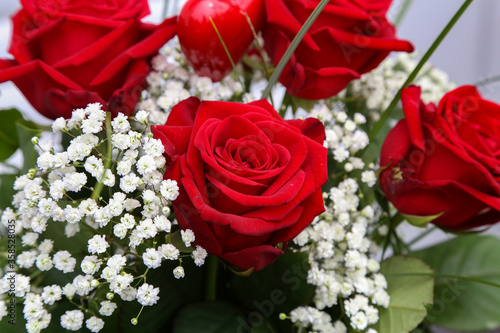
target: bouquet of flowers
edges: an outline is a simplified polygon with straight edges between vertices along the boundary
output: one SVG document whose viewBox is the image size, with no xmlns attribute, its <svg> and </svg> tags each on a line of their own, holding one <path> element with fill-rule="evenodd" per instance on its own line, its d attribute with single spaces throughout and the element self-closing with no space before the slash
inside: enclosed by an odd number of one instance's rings
<svg viewBox="0 0 500 333">
<path fill-rule="evenodd" d="M 330 332 L 403 333 L 432 332 L 437 325 L 452 330 L 476 331 L 499 328 L 500 280 L 500 239 L 477 234 L 500 220 L 500 106 L 483 98 L 474 86 L 455 87 L 444 72 L 426 63 L 429 57 L 472 1 L 467 0 L 419 61 L 411 43 L 397 38 L 395 28 L 386 18 L 391 0 L 187 0 L 179 14 L 156 25 L 141 21 L 150 11 L 146 0 L 77 1 L 73 0 L 21 0 L 22 8 L 12 19 L 11 59 L 0 59 L 0 82 L 12 80 L 38 112 L 53 121 L 48 128 L 29 121 L 16 109 L 1 111 L 0 156 L 7 171 L 1 175 L 0 276 L 0 332 L 135 332 L 139 329 L 154 332 Z M 456 235 L 452 240 L 416 251 L 413 244 L 437 228 Z M 420 234 L 410 240 L 401 235 L 401 226 L 410 224 L 422 228 Z"/>
</svg>

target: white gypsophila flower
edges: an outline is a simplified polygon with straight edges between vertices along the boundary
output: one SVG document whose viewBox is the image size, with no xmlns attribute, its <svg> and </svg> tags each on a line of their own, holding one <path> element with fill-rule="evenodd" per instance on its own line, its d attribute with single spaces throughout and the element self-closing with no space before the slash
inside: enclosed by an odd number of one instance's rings
<svg viewBox="0 0 500 333">
<path fill-rule="evenodd" d="M 176 181 L 172 180 L 168 179 L 170 180 L 163 180 L 161 183 L 160 188 L 160 192 L 164 198 L 170 201 L 174 201 L 178 197 L 179 193 L 179 188 Z"/>
<path fill-rule="evenodd" d="M 100 304 L 100 306 L 99 313 L 104 316 L 111 316 L 117 307 L 117 304 L 113 302 L 109 301 L 102 301 Z"/>
<path fill-rule="evenodd" d="M 42 271 L 46 271 L 50 270 L 53 266 L 53 263 L 51 258 L 47 253 L 43 253 L 39 255 L 38 256 L 36 260 L 36 265 L 38 269 Z"/>
<path fill-rule="evenodd" d="M 92 134 L 99 133 L 103 128 L 103 122 L 93 118 L 89 117 L 89 118 L 83 120 L 82 123 L 81 128 L 83 133 L 87 134 L 94 133 Z"/>
<path fill-rule="evenodd" d="M 125 266 L 126 262 L 126 257 L 122 255 L 118 254 L 115 254 L 107 260 L 106 265 L 110 268 L 116 272 L 118 272 Z"/>
<path fill-rule="evenodd" d="M 107 281 L 109 282 L 113 281 L 116 277 L 117 276 L 117 272 L 109 267 L 105 267 L 101 273 L 100 277 L 101 277 Z"/>
<path fill-rule="evenodd" d="M 157 189 L 161 182 L 163 178 L 163 174 L 159 171 L 157 170 L 153 170 L 153 171 L 147 174 L 143 175 L 142 180 L 143 180 L 145 184 L 152 186 L 156 189 Z M 156 165 L 156 167 L 162 167 L 164 166 L 160 166 Z M 164 159 L 162 156 L 163 161 L 164 163 Z M 157 162 L 155 159 L 155 163 Z"/>
<path fill-rule="evenodd" d="M 130 163 L 135 163 L 137 156 L 138 158 L 139 152 L 137 149 L 130 149 L 126 151 L 125 151 L 124 155 L 122 159 L 122 160 L 132 162 Z"/>
<path fill-rule="evenodd" d="M 72 224 L 80 222 L 80 221 L 83 217 L 83 215 L 82 211 L 78 208 L 74 208 L 69 205 L 68 204 L 64 210 L 64 213 L 65 219 L 68 223 Z"/>
<path fill-rule="evenodd" d="M 44 152 L 46 153 L 42 153 L 37 159 L 37 165 L 40 170 L 44 172 L 53 167 L 53 159 L 54 155 L 53 154 L 49 152 Z"/>
<path fill-rule="evenodd" d="M 62 298 L 62 290 L 60 286 L 56 285 L 50 285 L 52 286 L 47 286 L 43 288 L 43 292 L 41 294 L 42 299 L 45 304 L 50 305 L 54 304 L 54 303 Z"/>
<path fill-rule="evenodd" d="M 102 177 L 101 182 L 105 185 L 109 187 L 113 187 L 115 184 L 115 176 L 111 170 L 110 169 L 106 169 Z"/>
<path fill-rule="evenodd" d="M 67 311 L 61 316 L 61 320 L 60 322 L 62 327 L 68 330 L 72 331 L 76 331 L 80 329 L 81 329 L 83 323 L 84 315 L 82 311 L 78 310 L 70 310 L 72 311 Z"/>
<path fill-rule="evenodd" d="M 127 212 L 133 211 L 136 207 L 137 208 L 141 206 L 141 204 L 138 200 L 129 198 L 124 201 L 124 208 L 125 208 Z"/>
<path fill-rule="evenodd" d="M 124 133 L 129 131 L 130 129 L 130 124 L 127 117 L 123 113 L 119 112 L 117 116 L 115 116 L 115 117 L 111 123 L 114 132 L 120 133 Z"/>
<path fill-rule="evenodd" d="M 66 174 L 63 179 L 64 187 L 65 191 L 79 192 L 84 185 L 86 184 L 87 180 L 87 176 L 83 173 L 71 172 L 73 173 Z"/>
<path fill-rule="evenodd" d="M 94 254 L 104 253 L 106 250 L 110 245 L 106 242 L 105 237 L 104 235 L 95 235 L 89 240 L 88 241 L 88 252 Z"/>
<path fill-rule="evenodd" d="M 121 150 L 125 150 L 129 148 L 131 143 L 130 141 L 130 137 L 128 134 L 120 133 L 115 133 L 117 134 L 112 134 L 111 138 L 112 146 Z"/>
<path fill-rule="evenodd" d="M 136 296 L 137 300 L 141 305 L 146 306 L 150 306 L 156 304 L 159 299 L 159 288 L 153 288 L 155 287 L 144 282 L 144 284 L 140 286 L 137 290 L 137 294 Z"/>
<path fill-rule="evenodd" d="M 120 219 L 120 221 L 123 226 L 128 229 L 132 229 L 135 227 L 136 223 L 135 218 L 133 215 L 126 213 Z"/>
<path fill-rule="evenodd" d="M 81 124 L 82 120 L 86 117 L 86 113 L 84 109 L 80 108 L 73 110 L 71 118 L 69 119 L 67 125 L 69 130 L 77 127 Z"/>
<path fill-rule="evenodd" d="M 86 160 L 84 164 L 84 166 L 85 170 L 91 174 L 94 178 L 99 179 L 101 176 L 104 170 L 104 166 L 102 160 L 101 160 L 94 156 L 89 156 Z"/>
<path fill-rule="evenodd" d="M 119 223 L 113 226 L 113 234 L 120 239 L 122 239 L 126 237 L 128 230 L 124 224 L 123 223 Z"/>
<path fill-rule="evenodd" d="M 94 214 L 94 219 L 96 223 L 98 223 L 101 228 L 107 225 L 111 219 L 112 217 L 108 207 L 106 206 L 107 207 L 102 207 L 97 209 Z"/>
<path fill-rule="evenodd" d="M 86 320 L 86 327 L 92 332 L 96 333 L 101 331 L 105 324 L 103 320 L 95 316 L 93 316 Z"/>
<path fill-rule="evenodd" d="M 45 231 L 47 224 L 48 219 L 40 215 L 35 215 L 37 216 L 33 216 L 31 220 L 30 226 L 33 231 L 38 233 L 42 233 Z"/>
<path fill-rule="evenodd" d="M 126 174 L 130 173 L 132 166 L 132 162 L 128 160 L 122 160 L 117 163 L 117 174 L 121 176 L 125 176 Z"/>
<path fill-rule="evenodd" d="M 78 207 L 82 214 L 84 214 L 87 216 L 91 216 L 95 213 L 98 208 L 98 206 L 94 199 L 90 198 L 84 199 L 86 200 L 81 201 Z"/>
<path fill-rule="evenodd" d="M 161 265 L 161 260 L 162 258 L 160 253 L 153 248 L 149 248 L 143 253 L 142 258 L 144 263 L 146 267 L 154 269 L 160 267 Z"/>
<path fill-rule="evenodd" d="M 98 121 L 104 121 L 106 117 L 106 113 L 102 109 L 102 105 L 99 103 L 89 103 L 85 109 L 85 111 L 89 118 L 94 119 Z"/>
<path fill-rule="evenodd" d="M 136 228 L 139 237 L 146 239 L 155 237 L 158 231 L 156 226 L 150 218 L 149 218 L 142 220 Z"/>
<path fill-rule="evenodd" d="M 171 223 L 166 216 L 162 215 L 157 215 L 153 220 L 155 225 L 159 231 L 163 231 L 169 233 L 171 230 Z"/>
<path fill-rule="evenodd" d="M 36 243 L 39 236 L 39 234 L 38 233 L 28 232 L 21 237 L 22 245 L 25 246 L 35 246 Z"/>
<path fill-rule="evenodd" d="M 137 162 L 136 167 L 138 172 L 142 175 L 144 175 L 152 172 L 156 169 L 156 165 L 154 157 L 147 155 L 145 155 L 140 158 Z"/>
<path fill-rule="evenodd" d="M 126 273 L 122 273 L 118 275 L 117 275 L 113 278 L 110 281 L 110 287 L 109 285 L 110 290 L 111 290 L 116 293 L 121 293 L 124 289 L 128 288 L 133 281 L 134 279 L 133 275 Z"/>
<path fill-rule="evenodd" d="M 50 198 L 42 198 L 38 203 L 39 212 L 45 217 L 50 218 L 54 212 L 57 208 L 57 203 L 55 202 Z"/>
<path fill-rule="evenodd" d="M 80 265 L 82 270 L 85 274 L 93 275 L 98 271 L 101 266 L 102 262 L 97 256 L 93 255 L 89 256 L 85 256 Z"/>
<path fill-rule="evenodd" d="M 55 268 L 63 272 L 64 273 L 69 273 L 73 272 L 76 264 L 76 259 L 72 257 L 70 253 L 66 250 L 62 250 L 55 253 L 53 257 L 53 261 Z"/>
<path fill-rule="evenodd" d="M 160 140 L 146 137 L 147 138 L 144 143 L 143 148 L 146 154 L 153 157 L 161 157 L 164 152 L 164 147 Z"/>
<path fill-rule="evenodd" d="M 38 250 L 42 253 L 49 253 L 52 251 L 53 247 L 53 240 L 49 239 L 44 239 L 38 246 Z"/>
<path fill-rule="evenodd" d="M 130 286 L 128 287 L 123 289 L 119 294 L 122 300 L 127 301 L 133 301 L 136 299 L 137 291 L 136 289 Z"/>
<path fill-rule="evenodd" d="M 24 251 L 17 256 L 16 261 L 17 265 L 21 268 L 29 268 L 33 266 L 35 262 L 38 255 L 38 252 L 35 250 L 32 250 L 28 251 Z"/>
<path fill-rule="evenodd" d="M 180 252 L 173 244 L 162 244 L 158 249 L 159 253 L 166 259 L 171 260 L 177 260 L 179 256 Z"/>
<path fill-rule="evenodd" d="M 51 197 L 56 201 L 60 200 L 64 195 L 65 191 L 65 189 L 64 182 L 61 180 L 57 180 L 50 184 L 50 190 L 49 192 Z"/>
<path fill-rule="evenodd" d="M 150 190 L 144 190 L 142 193 L 142 197 L 145 204 L 148 204 L 154 202 L 157 198 L 156 194 L 154 191 Z"/>
<path fill-rule="evenodd" d="M 129 237 L 129 246 L 134 249 L 139 245 L 142 243 L 143 237 L 141 237 L 139 236 L 139 232 L 137 229 L 133 229 Z"/>
<path fill-rule="evenodd" d="M 180 279 L 185 277 L 185 273 L 183 268 L 182 266 L 178 266 L 173 270 L 173 274 L 176 279 Z"/>
<path fill-rule="evenodd" d="M 139 110 L 135 115 L 135 120 L 139 122 L 144 125 L 147 125 L 148 121 L 148 119 L 149 113 L 143 110 Z"/>
<path fill-rule="evenodd" d="M 79 224 L 66 224 L 65 227 L 64 231 L 67 238 L 70 238 L 74 236 L 80 231 L 80 227 Z"/>
<path fill-rule="evenodd" d="M 128 133 L 130 145 L 128 146 L 132 149 L 135 149 L 139 147 L 141 144 L 142 134 L 134 131 L 129 131 Z"/>
<path fill-rule="evenodd" d="M 31 179 L 26 175 L 22 175 L 17 177 L 13 185 L 13 189 L 17 191 L 19 191 L 23 190 L 26 185 L 31 182 Z"/>
<path fill-rule="evenodd" d="M 198 266 L 202 266 L 204 264 L 206 256 L 208 255 L 206 250 L 200 246 L 196 245 L 196 250 L 192 252 L 192 255 L 194 259 L 194 263 Z"/>
<path fill-rule="evenodd" d="M 46 329 L 49 326 L 52 316 L 47 310 L 43 309 L 42 309 L 38 315 L 36 319 L 27 320 L 26 327 L 28 333 L 38 333 L 42 330 Z"/>
<path fill-rule="evenodd" d="M 138 176 L 133 173 L 129 173 L 128 175 L 123 176 L 120 180 L 120 188 L 123 192 L 128 193 L 130 193 L 136 190 L 137 186 L 139 186 L 141 180 Z"/>
<path fill-rule="evenodd" d="M 375 172 L 371 170 L 366 170 L 368 171 L 364 171 L 361 176 L 361 181 L 365 183 L 370 187 L 374 186 L 376 184 L 377 180 L 377 178 Z"/>
<path fill-rule="evenodd" d="M 195 240 L 195 236 L 193 231 L 189 229 L 185 229 L 187 230 L 181 230 L 181 237 L 186 247 L 190 247 L 192 242 L 196 241 Z"/>
<path fill-rule="evenodd" d="M 79 275 L 74 278 L 72 283 L 76 289 L 75 292 L 77 295 L 82 296 L 88 295 L 93 288 L 92 287 L 91 282 L 94 278 L 90 275 Z"/>
<path fill-rule="evenodd" d="M 72 299 L 74 296 L 76 292 L 76 287 L 71 283 L 67 283 L 62 289 L 62 294 L 65 295 L 68 299 Z"/>
<path fill-rule="evenodd" d="M 56 119 L 55 119 L 51 126 L 54 133 L 56 132 L 65 131 L 67 130 L 66 121 L 64 118 L 65 117 L 60 117 Z"/>
</svg>

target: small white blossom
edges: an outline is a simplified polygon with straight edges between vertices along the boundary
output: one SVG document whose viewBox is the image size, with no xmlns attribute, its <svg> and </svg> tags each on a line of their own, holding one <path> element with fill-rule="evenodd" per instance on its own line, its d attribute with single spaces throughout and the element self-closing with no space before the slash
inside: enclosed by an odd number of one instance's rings
<svg viewBox="0 0 500 333">
<path fill-rule="evenodd" d="M 103 320 L 95 316 L 93 316 L 86 320 L 86 327 L 92 332 L 96 333 L 101 331 L 105 324 Z"/>
<path fill-rule="evenodd" d="M 88 249 L 89 253 L 95 254 L 104 253 L 109 246 L 109 245 L 106 241 L 104 235 L 96 235 L 88 241 Z"/>
<path fill-rule="evenodd" d="M 179 279 L 184 278 L 185 274 L 184 270 L 182 266 L 178 266 L 173 270 L 173 274 L 176 279 Z"/>
<path fill-rule="evenodd" d="M 54 264 L 55 268 L 63 272 L 64 273 L 69 273 L 73 272 L 76 264 L 76 259 L 72 257 L 70 253 L 66 250 L 62 250 L 54 254 L 53 259 Z"/>
<path fill-rule="evenodd" d="M 196 241 L 195 240 L 195 236 L 193 231 L 189 229 L 185 229 L 187 230 L 181 230 L 181 237 L 186 247 L 190 247 L 192 242 Z"/>
<path fill-rule="evenodd" d="M 109 301 L 104 301 L 100 303 L 100 306 L 99 313 L 104 316 L 111 316 L 114 311 L 117 308 L 117 304 L 113 302 Z"/>
<path fill-rule="evenodd" d="M 62 290 L 60 286 L 56 285 L 51 285 L 53 286 L 47 286 L 43 288 L 43 292 L 41 294 L 42 299 L 45 304 L 51 305 L 62 298 Z"/>
<path fill-rule="evenodd" d="M 160 192 L 164 198 L 170 201 L 174 201 L 178 197 L 179 193 L 179 188 L 176 181 L 174 180 L 163 180 L 161 183 L 160 188 Z"/>
<path fill-rule="evenodd" d="M 203 248 L 197 245 L 196 248 L 196 249 L 192 254 L 194 259 L 194 263 L 198 266 L 202 266 L 204 263 L 207 256 L 207 251 Z"/>
<path fill-rule="evenodd" d="M 159 299 L 159 288 L 154 288 L 154 286 L 145 283 L 138 288 L 136 297 L 138 302 L 142 305 L 145 306 L 150 306 L 156 304 Z"/>
<path fill-rule="evenodd" d="M 180 252 L 174 245 L 170 244 L 162 244 L 158 249 L 158 250 L 162 256 L 166 259 L 171 260 L 177 260 L 180 253 Z"/>
<path fill-rule="evenodd" d="M 66 311 L 61 317 L 61 326 L 66 329 L 72 331 L 76 331 L 80 329 L 82 327 L 84 316 L 83 312 L 79 310 L 73 310 L 69 311 Z"/>
<path fill-rule="evenodd" d="M 142 257 L 143 261 L 146 266 L 146 267 L 154 269 L 160 267 L 161 265 L 161 254 L 153 248 L 149 248 L 143 253 Z"/>
</svg>

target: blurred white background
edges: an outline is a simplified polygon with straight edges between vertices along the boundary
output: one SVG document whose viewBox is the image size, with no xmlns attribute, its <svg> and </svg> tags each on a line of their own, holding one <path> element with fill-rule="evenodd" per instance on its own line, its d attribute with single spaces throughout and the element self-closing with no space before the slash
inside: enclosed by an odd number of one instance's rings
<svg viewBox="0 0 500 333">
<path fill-rule="evenodd" d="M 500 75 L 500 26 L 500 1 L 474 1 L 469 8 L 429 61 L 448 73 L 451 79 L 460 84 L 472 84 L 493 76 Z M 411 41 L 420 52 L 425 52 L 445 25 L 458 9 L 464 1 L 450 0 L 419 0 L 413 2 L 398 30 L 399 37 Z M 37 114 L 25 100 L 12 83 L 1 83 L 0 88 L 0 109 L 16 106 L 34 121 L 48 123 L 44 118 Z M 0 58 L 10 57 L 7 51 L 10 41 L 11 28 L 9 16 L 16 12 L 20 6 L 18 0 L 0 0 Z M 164 0 L 149 0 L 152 14 L 146 20 L 153 22 L 160 22 L 163 12 Z M 500 84 L 490 84 L 481 89 L 484 97 L 500 102 Z M 443 233 L 439 231 L 435 231 L 423 240 L 417 243 L 417 247 L 423 247 L 452 236 Z M 389 16 L 394 19 L 404 0 L 395 0 Z M 420 231 L 415 228 L 409 227 L 404 230 L 411 238 Z M 176 11 L 174 1 L 170 1 L 171 5 L 168 9 L 170 15 Z M 500 225 L 488 231 L 500 236 Z"/>
</svg>

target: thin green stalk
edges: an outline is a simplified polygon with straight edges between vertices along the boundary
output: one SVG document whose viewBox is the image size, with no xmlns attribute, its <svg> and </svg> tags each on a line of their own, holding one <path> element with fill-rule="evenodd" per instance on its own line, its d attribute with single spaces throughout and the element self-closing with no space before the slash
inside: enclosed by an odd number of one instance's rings
<svg viewBox="0 0 500 333">
<path fill-rule="evenodd" d="M 207 268 L 207 274 L 205 294 L 205 301 L 215 301 L 216 299 L 217 272 L 218 268 L 218 258 L 213 255 L 209 255 L 206 262 Z"/>
<path fill-rule="evenodd" d="M 409 248 L 416 243 L 428 235 L 438 229 L 436 226 L 433 226 L 431 227 L 414 238 L 408 243 L 407 244 L 407 245 Z"/>
<path fill-rule="evenodd" d="M 242 88 L 245 88 L 245 86 L 243 83 L 243 82 L 240 77 L 235 64 L 227 47 L 215 24 L 212 18 L 210 16 L 209 19 L 218 37 L 221 42 L 224 49 L 228 57 L 233 68 L 233 72 L 234 72 L 238 80 L 242 86 Z"/>
<path fill-rule="evenodd" d="M 392 101 L 386 110 L 382 114 L 380 120 L 376 123 L 374 127 L 371 131 L 369 135 L 370 142 L 377 135 L 390 116 L 395 107 L 400 99 L 402 90 L 410 84 L 416 77 L 421 69 L 438 47 L 443 40 L 472 2 L 474 0 L 466 0 L 445 27 L 427 51 L 422 58 L 418 64 L 409 76 Z"/>
<path fill-rule="evenodd" d="M 272 88 L 277 82 L 285 66 L 288 62 L 291 56 L 313 23 L 327 4 L 328 4 L 329 0 L 322 0 L 314 10 L 306 21 L 301 28 L 295 37 L 286 51 L 272 74 L 268 84 L 262 94 L 261 98 L 267 98 L 270 94 Z"/>
<path fill-rule="evenodd" d="M 109 169 L 112 163 L 112 146 L 111 137 L 112 133 L 111 122 L 111 113 L 106 111 L 106 118 L 105 122 L 106 130 L 106 138 L 107 142 L 106 155 L 104 165 L 104 170 L 103 175 L 106 170 Z M 100 195 L 104 185 L 101 179 L 97 183 L 91 195 L 91 199 L 95 200 L 97 202 L 99 201 Z"/>
<path fill-rule="evenodd" d="M 401 8 L 398 13 L 394 21 L 394 25 L 397 27 L 399 27 L 399 26 L 409 9 L 413 2 L 413 0 L 405 0 L 405 1 L 401 6 Z"/>
<path fill-rule="evenodd" d="M 396 276 L 427 276 L 442 277 L 455 279 L 464 280 L 475 282 L 492 286 L 499 288 L 500 288 L 500 284 L 495 283 L 470 277 L 455 275 L 450 274 L 432 273 L 403 273 L 399 274 L 389 274 L 385 277 Z"/>
</svg>

